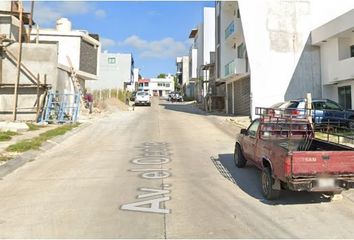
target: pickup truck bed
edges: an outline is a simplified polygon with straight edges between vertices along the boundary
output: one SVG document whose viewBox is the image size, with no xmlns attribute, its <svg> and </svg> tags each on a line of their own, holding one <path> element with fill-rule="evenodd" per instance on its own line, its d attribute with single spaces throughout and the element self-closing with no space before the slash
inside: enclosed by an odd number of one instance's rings
<svg viewBox="0 0 354 240">
<path fill-rule="evenodd" d="M 271 125 L 274 131 L 274 125 L 267 124 L 258 119 L 254 121 L 248 129 L 243 129 L 236 142 L 235 147 L 235 162 L 237 167 L 244 167 L 247 160 L 253 162 L 256 166 L 262 170 L 262 191 L 266 198 L 271 199 L 278 197 L 281 189 L 288 189 L 296 191 L 315 191 L 337 193 L 349 188 L 354 188 L 354 149 L 350 147 L 324 141 L 319 139 L 313 138 L 314 134 L 310 124 L 303 121 L 295 122 L 295 131 L 283 133 L 288 130 L 282 122 L 281 131 L 267 132 Z"/>
</svg>

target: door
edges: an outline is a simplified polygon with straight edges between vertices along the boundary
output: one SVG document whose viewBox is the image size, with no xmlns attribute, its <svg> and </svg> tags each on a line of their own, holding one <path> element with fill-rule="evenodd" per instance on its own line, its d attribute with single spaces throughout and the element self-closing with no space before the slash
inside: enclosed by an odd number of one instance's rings
<svg viewBox="0 0 354 240">
<path fill-rule="evenodd" d="M 351 103 L 352 103 L 351 92 L 351 86 L 345 86 L 341 87 L 338 87 L 338 94 L 339 104 L 345 108 L 343 109 L 350 109 L 352 108 Z"/>
<path fill-rule="evenodd" d="M 255 119 L 247 130 L 247 133 L 243 141 L 243 151 L 244 157 L 248 160 L 254 161 L 256 145 L 257 141 L 257 137 L 258 129 L 260 123 L 258 119 Z"/>
</svg>

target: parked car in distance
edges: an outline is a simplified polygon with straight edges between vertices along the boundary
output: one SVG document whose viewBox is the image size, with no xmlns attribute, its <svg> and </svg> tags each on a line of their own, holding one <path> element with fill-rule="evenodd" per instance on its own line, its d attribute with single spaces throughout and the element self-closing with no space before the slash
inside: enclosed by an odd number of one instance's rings
<svg viewBox="0 0 354 240">
<path fill-rule="evenodd" d="M 337 103 L 331 100 L 327 99 L 312 99 L 312 118 L 314 123 L 318 125 L 325 124 L 339 125 L 344 125 L 349 128 L 354 129 L 354 110 L 346 110 Z M 299 99 L 295 100 L 287 101 L 286 102 L 274 104 L 271 108 L 283 109 L 286 111 L 284 112 L 294 116 L 298 115 L 300 117 L 305 115 L 306 101 L 305 99 Z M 276 109 L 273 111 L 277 112 Z"/>
<path fill-rule="evenodd" d="M 183 102 L 183 97 L 181 93 L 177 91 L 173 91 L 169 93 L 168 96 L 168 101 L 175 102 Z"/>
<path fill-rule="evenodd" d="M 270 200 L 278 198 L 281 190 L 286 189 L 294 191 L 298 191 L 321 192 L 329 194 L 339 193 L 345 189 L 354 188 L 354 148 L 349 147 L 314 138 L 314 131 L 311 124 L 307 118 L 300 118 L 290 119 L 275 117 L 270 117 L 268 114 L 267 117 L 257 119 L 253 121 L 247 129 L 242 129 L 236 141 L 235 146 L 234 157 L 235 165 L 239 168 L 245 167 L 247 160 L 253 163 L 262 171 L 261 178 L 261 189 L 265 198 Z"/>
<path fill-rule="evenodd" d="M 134 100 L 136 106 L 139 105 L 144 105 L 151 106 L 151 97 L 149 93 L 147 92 L 142 91 L 138 91 L 136 94 L 135 98 L 135 102 Z"/>
</svg>

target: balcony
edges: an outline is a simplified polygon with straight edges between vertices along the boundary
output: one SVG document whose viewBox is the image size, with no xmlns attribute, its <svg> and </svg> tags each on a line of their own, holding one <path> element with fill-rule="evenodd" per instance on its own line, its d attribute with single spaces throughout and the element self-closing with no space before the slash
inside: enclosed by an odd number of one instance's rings
<svg viewBox="0 0 354 240">
<path fill-rule="evenodd" d="M 225 30 L 225 42 L 231 45 L 232 45 L 235 43 L 236 43 L 237 38 L 240 38 L 242 34 L 242 28 L 240 19 L 234 19 L 236 20 L 232 20 Z"/>
<path fill-rule="evenodd" d="M 325 78 L 323 82 L 325 83 L 323 84 L 330 84 L 337 83 L 344 80 L 353 79 L 354 77 L 354 67 L 353 69 L 354 63 L 354 56 L 353 58 L 349 58 L 342 60 L 334 62 L 332 62 L 330 67 L 328 67 L 327 74 L 328 74 L 328 78 L 327 79 Z"/>
<path fill-rule="evenodd" d="M 227 77 L 233 74 L 243 74 L 247 73 L 246 68 L 246 59 L 242 59 L 238 58 L 230 62 L 224 66 L 224 77 Z"/>
</svg>

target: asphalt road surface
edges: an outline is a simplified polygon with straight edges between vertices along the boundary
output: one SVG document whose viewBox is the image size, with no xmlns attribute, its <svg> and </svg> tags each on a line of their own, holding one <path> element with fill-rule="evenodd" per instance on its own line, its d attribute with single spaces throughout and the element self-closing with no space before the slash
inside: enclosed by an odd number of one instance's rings
<svg viewBox="0 0 354 240">
<path fill-rule="evenodd" d="M 108 117 L 97 121 L 48 151 L 42 153 L 35 159 L 0 180 L 0 238 L 354 238 L 354 212 L 353 191 L 346 192 L 345 197 L 341 200 L 331 202 L 321 194 L 283 192 L 280 200 L 272 202 L 266 201 L 262 196 L 260 190 L 260 172 L 250 164 L 244 169 L 235 169 L 232 157 L 235 133 L 219 122 L 217 117 L 203 115 L 192 106 L 184 104 L 171 104 L 155 99 L 151 107 L 136 107 L 134 112 L 117 112 Z"/>
</svg>

